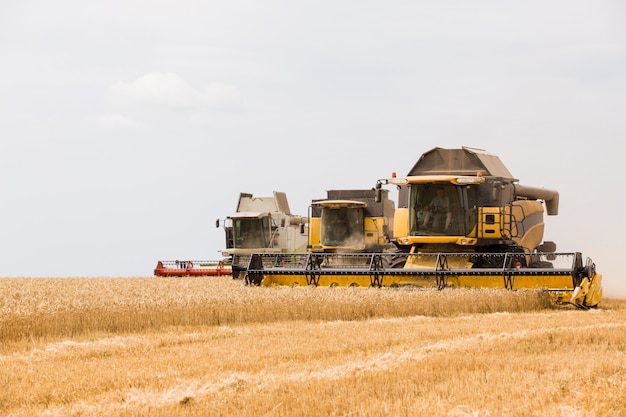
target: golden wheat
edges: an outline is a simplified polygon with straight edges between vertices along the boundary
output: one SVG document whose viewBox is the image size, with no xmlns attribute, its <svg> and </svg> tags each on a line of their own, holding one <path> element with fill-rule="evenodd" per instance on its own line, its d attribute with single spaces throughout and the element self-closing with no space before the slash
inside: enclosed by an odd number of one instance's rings
<svg viewBox="0 0 626 417">
<path fill-rule="evenodd" d="M 71 336 L 101 331 L 119 333 L 161 329 L 172 326 L 235 324 L 292 320 L 353 320 L 374 317 L 393 317 L 417 315 L 441 315 L 446 316 L 473 312 L 486 313 L 500 311 L 527 311 L 550 307 L 547 294 L 537 291 L 471 290 L 450 289 L 445 291 L 378 288 L 290 288 L 242 287 L 241 282 L 225 277 L 201 278 L 128 278 L 0 279 L 0 340 L 8 341 L 53 336 Z"/>
<path fill-rule="evenodd" d="M 604 300 L 599 309 L 590 311 L 551 307 L 541 293 L 478 290 L 416 291 L 381 289 L 279 288 L 242 287 L 231 279 L 194 279 L 125 278 L 121 279 L 1 279 L 0 416 L 112 416 L 294 416 L 382 416 L 626 416 L 626 300 Z"/>
</svg>

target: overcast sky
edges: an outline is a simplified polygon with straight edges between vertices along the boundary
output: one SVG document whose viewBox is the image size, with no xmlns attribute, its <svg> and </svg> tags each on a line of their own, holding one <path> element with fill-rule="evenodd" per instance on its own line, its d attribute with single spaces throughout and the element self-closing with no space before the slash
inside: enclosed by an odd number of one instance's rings
<svg viewBox="0 0 626 417">
<path fill-rule="evenodd" d="M 328 189 L 369 188 L 393 171 L 405 175 L 422 153 L 435 148 L 477 147 L 498 155 L 521 184 L 558 190 L 560 194 L 560 215 L 546 218 L 546 239 L 555 241 L 559 251 L 580 251 L 595 261 L 604 278 L 605 295 L 626 296 L 623 237 L 626 233 L 625 197 L 621 184 L 626 146 L 626 4 L 620 0 L 514 1 L 244 1 L 33 1 L 2 0 L 0 4 L 0 164 L 2 198 L 0 222 L 0 276 L 150 276 L 158 260 L 188 259 L 217 260 L 225 235 L 214 222 L 234 212 L 240 191 L 270 197 L 273 191 L 286 192 L 293 213 L 306 216 L 310 200 L 324 198 Z"/>
</svg>

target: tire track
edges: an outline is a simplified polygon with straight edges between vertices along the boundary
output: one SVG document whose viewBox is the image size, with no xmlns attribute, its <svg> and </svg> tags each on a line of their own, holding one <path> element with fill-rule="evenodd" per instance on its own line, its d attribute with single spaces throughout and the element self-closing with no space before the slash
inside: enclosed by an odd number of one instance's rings
<svg viewBox="0 0 626 417">
<path fill-rule="evenodd" d="M 253 386 L 257 390 L 270 389 L 278 384 L 316 380 L 333 381 L 361 372 L 389 371 L 402 366 L 408 362 L 421 361 L 435 354 L 473 349 L 484 343 L 520 339 L 558 331 L 581 332 L 597 329 L 613 329 L 626 328 L 626 323 L 617 322 L 575 326 L 562 326 L 512 332 L 491 333 L 487 332 L 466 337 L 432 343 L 418 348 L 374 354 L 361 359 L 352 359 L 342 364 L 318 370 L 303 370 L 287 373 L 275 373 L 262 371 L 257 373 L 241 372 L 218 375 L 212 381 L 190 380 L 164 390 L 131 389 L 122 395 L 123 401 L 113 401 L 108 397 L 96 403 L 81 402 L 46 410 L 46 416 L 58 416 L 81 412 L 110 414 L 122 410 L 145 406 L 158 408 L 175 404 L 184 404 L 190 400 L 214 394 L 238 386 Z"/>
</svg>

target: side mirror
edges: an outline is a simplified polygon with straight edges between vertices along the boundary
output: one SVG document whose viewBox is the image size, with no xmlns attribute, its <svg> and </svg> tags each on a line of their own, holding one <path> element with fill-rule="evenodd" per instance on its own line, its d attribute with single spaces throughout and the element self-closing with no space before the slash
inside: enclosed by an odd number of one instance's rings
<svg viewBox="0 0 626 417">
<path fill-rule="evenodd" d="M 215 225 L 216 223 L 216 228 L 219 228 L 220 226 L 220 222 L 219 218 L 217 219 Z"/>
<path fill-rule="evenodd" d="M 377 203 L 381 202 L 382 198 L 382 194 L 381 183 L 377 181 L 375 189 L 375 194 L 374 199 L 375 197 L 375 202 Z"/>
</svg>

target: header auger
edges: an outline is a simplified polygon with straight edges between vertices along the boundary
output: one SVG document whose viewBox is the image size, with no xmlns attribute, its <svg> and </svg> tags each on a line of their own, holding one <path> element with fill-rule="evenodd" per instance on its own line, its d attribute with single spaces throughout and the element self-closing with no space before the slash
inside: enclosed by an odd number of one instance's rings
<svg viewBox="0 0 626 417">
<path fill-rule="evenodd" d="M 392 230 L 388 245 L 378 250 L 349 251 L 338 248 L 331 253 L 316 253 L 271 255 L 257 254 L 250 256 L 245 276 L 246 282 L 259 285 L 388 286 L 408 285 L 423 288 L 470 287 L 478 288 L 539 289 L 547 291 L 559 302 L 570 303 L 582 308 L 596 307 L 602 296 L 601 277 L 590 258 L 584 262 L 581 253 L 556 253 L 556 243 L 544 240 L 544 210 L 549 215 L 558 215 L 559 195 L 557 191 L 519 184 L 498 157 L 483 150 L 464 147 L 460 149 L 435 148 L 423 154 L 406 176 L 378 180 L 371 192 L 375 201 L 382 201 L 384 186 L 395 186 L 398 191 L 398 203 L 393 215 Z M 352 246 L 357 248 L 358 244 L 353 238 Z M 360 207 L 354 203 L 345 207 Z"/>
</svg>

